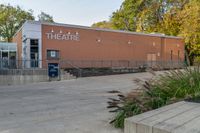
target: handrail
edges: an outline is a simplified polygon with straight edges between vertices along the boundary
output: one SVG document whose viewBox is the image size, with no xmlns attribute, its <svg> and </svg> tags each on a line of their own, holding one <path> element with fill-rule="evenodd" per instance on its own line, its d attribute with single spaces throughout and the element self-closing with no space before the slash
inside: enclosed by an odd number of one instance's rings
<svg viewBox="0 0 200 133">
<path fill-rule="evenodd" d="M 62 60 L 59 62 L 65 62 L 66 63 L 67 61 L 67 65 L 68 64 L 74 68 L 78 70 L 78 77 L 82 77 L 82 69 L 77 66 L 73 65 L 70 61 L 66 60 Z"/>
</svg>

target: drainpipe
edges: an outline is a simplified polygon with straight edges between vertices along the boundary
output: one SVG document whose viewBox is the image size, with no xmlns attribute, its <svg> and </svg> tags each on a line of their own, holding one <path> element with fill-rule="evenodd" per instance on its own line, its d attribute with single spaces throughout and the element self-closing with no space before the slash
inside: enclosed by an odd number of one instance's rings
<svg viewBox="0 0 200 133">
<path fill-rule="evenodd" d="M 164 61 L 164 56 L 165 48 L 164 50 L 165 46 L 164 47 L 165 44 L 164 43 L 165 37 L 161 37 L 161 44 L 160 57 L 162 64 L 163 64 L 165 60 Z"/>
</svg>

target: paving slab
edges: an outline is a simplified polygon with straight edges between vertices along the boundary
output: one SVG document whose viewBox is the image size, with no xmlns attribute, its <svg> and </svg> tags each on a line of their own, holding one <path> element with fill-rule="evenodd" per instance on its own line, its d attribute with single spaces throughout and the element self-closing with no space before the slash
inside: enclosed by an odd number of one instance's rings
<svg viewBox="0 0 200 133">
<path fill-rule="evenodd" d="M 163 107 L 159 109 L 144 113 L 143 114 L 132 117 L 125 120 L 125 133 L 191 133 L 195 133 L 200 132 L 200 127 L 195 125 L 200 124 L 200 104 L 198 103 L 186 102 L 182 101 L 184 102 L 179 102 L 174 104 Z"/>
</svg>

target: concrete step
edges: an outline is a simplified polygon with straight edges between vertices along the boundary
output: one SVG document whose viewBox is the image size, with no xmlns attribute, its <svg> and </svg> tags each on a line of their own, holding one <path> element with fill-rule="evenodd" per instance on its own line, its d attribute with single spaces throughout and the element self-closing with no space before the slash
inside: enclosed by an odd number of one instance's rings
<svg viewBox="0 0 200 133">
<path fill-rule="evenodd" d="M 61 71 L 61 75 L 60 76 L 61 80 L 65 80 L 76 79 L 76 76 L 73 75 L 65 71 Z"/>
</svg>

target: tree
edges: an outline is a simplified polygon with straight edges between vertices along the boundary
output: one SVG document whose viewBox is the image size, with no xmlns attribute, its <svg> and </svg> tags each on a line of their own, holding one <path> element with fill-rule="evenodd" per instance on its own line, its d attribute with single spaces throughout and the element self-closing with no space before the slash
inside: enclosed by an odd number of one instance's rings
<svg viewBox="0 0 200 133">
<path fill-rule="evenodd" d="M 41 12 L 38 16 L 39 21 L 44 22 L 54 22 L 53 18 L 54 17 L 44 12 Z"/>
<path fill-rule="evenodd" d="M 103 22 L 98 22 L 93 24 L 92 27 L 97 28 L 111 29 L 113 28 L 112 25 L 112 23 L 108 21 L 101 21 Z"/>
<path fill-rule="evenodd" d="M 138 13 L 142 11 L 144 7 L 145 3 L 145 0 L 125 0 L 122 4 L 120 8 L 120 9 L 115 12 L 113 12 L 110 22 L 111 21 L 113 25 L 114 30 L 115 29 L 125 30 L 132 31 L 136 31 L 137 27 L 136 28 L 136 24 L 139 18 L 138 17 Z"/>
<path fill-rule="evenodd" d="M 113 12 L 112 16 L 110 21 L 115 29 L 144 32 L 157 32 L 160 30 L 158 26 L 162 26 L 160 25 L 163 21 L 165 16 L 166 19 L 167 18 L 166 16 L 167 12 L 169 16 L 172 14 L 169 14 L 174 12 L 169 12 L 173 9 L 176 10 L 183 9 L 183 7 L 190 1 L 188 0 L 125 0 L 122 4 L 119 10 Z"/>
<path fill-rule="evenodd" d="M 200 56 L 200 1 L 198 0 L 191 0 L 189 4 L 188 3 L 180 13 L 181 19 L 180 34 L 185 39 L 186 47 L 190 57 L 191 61 L 193 61 L 193 60 L 196 56 Z"/>
<path fill-rule="evenodd" d="M 27 11 L 21 9 L 19 6 L 15 7 L 14 7 L 10 5 L 5 5 L 1 4 L 0 7 L 0 37 L 2 37 L 5 41 L 10 42 L 12 41 L 12 38 L 13 36 L 16 32 L 22 25 L 26 20 L 34 20 L 34 18 L 31 10 Z"/>
</svg>

